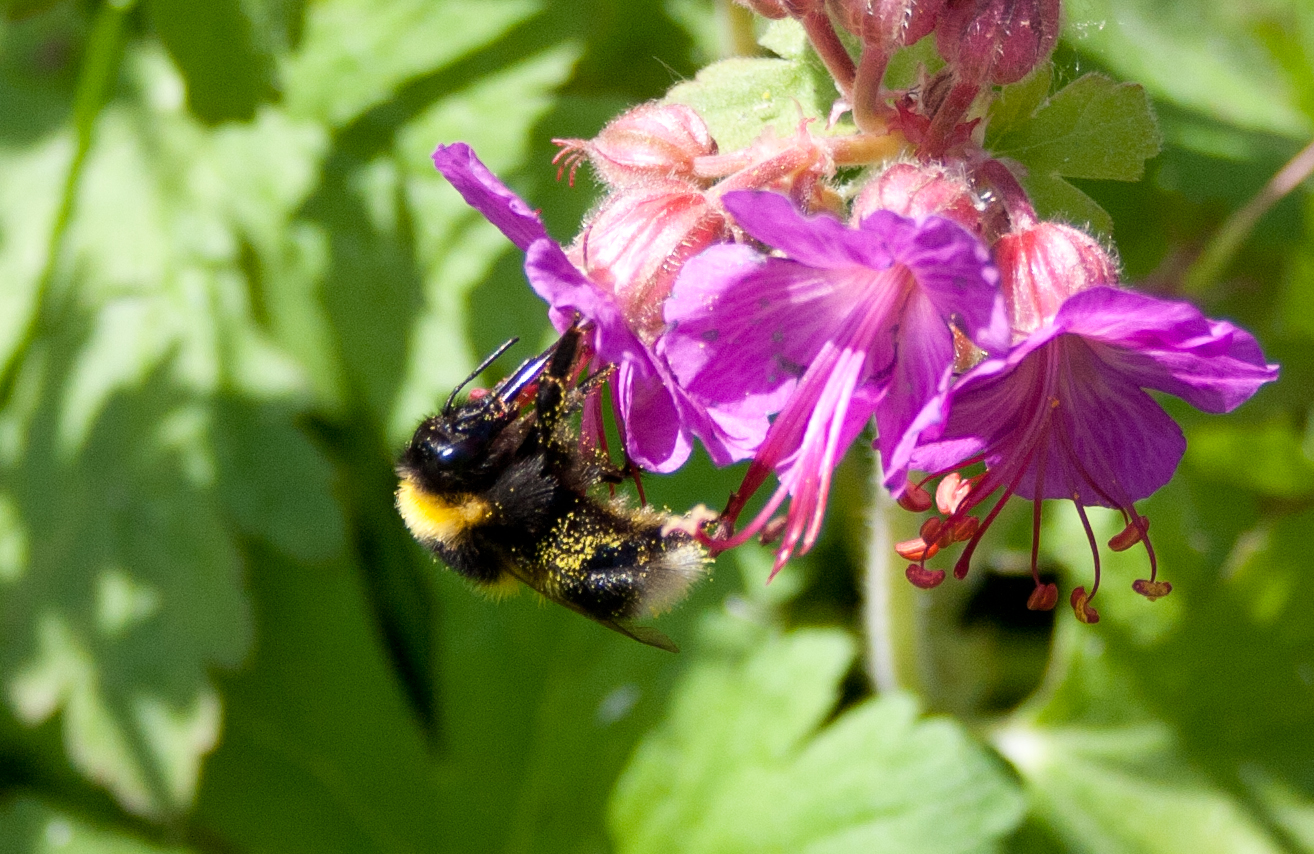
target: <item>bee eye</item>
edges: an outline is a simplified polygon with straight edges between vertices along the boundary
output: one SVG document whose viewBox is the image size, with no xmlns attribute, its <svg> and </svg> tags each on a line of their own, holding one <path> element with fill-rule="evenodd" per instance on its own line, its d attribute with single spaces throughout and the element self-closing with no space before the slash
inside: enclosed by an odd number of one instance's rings
<svg viewBox="0 0 1314 854">
<path fill-rule="evenodd" d="M 474 461 L 485 444 L 481 437 L 468 437 L 459 441 L 446 443 L 426 442 L 420 444 L 420 450 L 424 457 L 432 463 L 440 467 L 448 469 L 456 468 L 468 465 Z"/>
<path fill-rule="evenodd" d="M 451 465 L 470 457 L 469 449 L 464 442 L 458 444 L 441 446 L 436 449 L 435 457 L 438 462 L 445 465 Z"/>
</svg>

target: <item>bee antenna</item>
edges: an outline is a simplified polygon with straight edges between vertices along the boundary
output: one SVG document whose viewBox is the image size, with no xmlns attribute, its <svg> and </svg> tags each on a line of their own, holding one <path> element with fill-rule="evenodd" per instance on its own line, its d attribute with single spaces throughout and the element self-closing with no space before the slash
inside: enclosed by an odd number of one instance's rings
<svg viewBox="0 0 1314 854">
<path fill-rule="evenodd" d="M 512 337 L 495 350 L 492 354 L 485 358 L 471 373 L 467 378 L 454 388 L 443 407 L 443 415 L 450 415 L 457 394 L 502 355 L 519 341 L 519 337 Z"/>
</svg>

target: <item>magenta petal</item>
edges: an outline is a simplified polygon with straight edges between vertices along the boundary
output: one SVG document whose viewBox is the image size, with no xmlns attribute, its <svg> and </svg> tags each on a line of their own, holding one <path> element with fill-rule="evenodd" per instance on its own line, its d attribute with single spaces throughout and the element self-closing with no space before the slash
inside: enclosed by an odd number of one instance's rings
<svg viewBox="0 0 1314 854">
<path fill-rule="evenodd" d="M 898 355 L 881 402 L 875 412 L 878 431 L 877 445 L 880 449 L 886 487 L 898 494 L 906 481 L 912 452 L 922 433 L 939 425 L 943 416 L 943 403 L 952 372 L 954 350 L 951 334 L 928 299 L 917 295 L 909 300 L 897 333 L 896 351 Z"/>
<path fill-rule="evenodd" d="M 675 385 L 649 351 L 628 327 L 612 297 L 579 273 L 556 243 L 547 238 L 533 242 L 526 251 L 525 270 L 533 288 L 552 306 L 555 323 L 559 330 L 570 324 L 576 312 L 594 324 L 593 346 L 600 362 L 618 365 L 616 384 L 620 412 L 625 427 L 627 452 L 642 468 L 659 472 L 673 471 L 683 464 L 690 452 L 690 442 L 683 430 L 680 410 L 669 387 Z"/>
<path fill-rule="evenodd" d="M 1112 288 L 1094 288 L 1070 297 L 1060 308 L 1055 321 L 1104 346 L 1096 350 L 1109 366 L 1139 386 L 1163 391 L 1183 399 L 1205 412 L 1231 411 L 1254 394 L 1260 386 L 1277 378 L 1278 366 L 1267 364 L 1254 337 L 1229 323 L 1209 319 L 1189 303 L 1162 300 L 1141 294 Z"/>
<path fill-rule="evenodd" d="M 1187 447 L 1182 431 L 1160 405 L 1134 383 L 1118 375 L 1105 373 L 1100 383 L 1083 382 L 1083 364 L 1093 368 L 1098 362 L 1093 353 L 1081 354 L 1087 343 L 1075 336 L 1063 336 L 1049 346 L 1068 349 L 1068 363 L 1072 368 L 1059 392 L 1066 400 L 1053 427 L 1056 438 L 1048 443 L 1043 498 L 1070 498 L 1079 494 L 1081 504 L 1120 507 L 1149 496 L 1171 479 Z M 1020 482 L 1017 492 L 1023 498 L 1037 498 L 1034 472 Z"/>
<path fill-rule="evenodd" d="M 438 147 L 432 156 L 436 168 L 453 186 L 471 207 L 475 208 L 497 227 L 519 248 L 523 250 L 536 240 L 548 236 L 538 214 L 488 170 L 469 146 L 462 142 Z"/>
<path fill-rule="evenodd" d="M 1001 353 L 1009 347 L 1011 336 L 1004 300 L 999 288 L 999 273 L 990 261 L 989 252 L 985 245 L 960 225 L 942 217 L 932 216 L 916 223 L 887 211 L 877 211 L 864 220 L 865 229 L 882 229 L 892 243 L 897 240 L 899 245 L 894 251 L 897 260 L 911 269 L 918 283 L 942 317 L 957 319 L 968 336 L 979 346 L 991 353 Z"/>
<path fill-rule="evenodd" d="M 680 413 L 674 397 L 663 381 L 657 366 L 649 357 L 626 359 L 620 363 L 615 384 L 617 397 L 624 425 L 627 453 L 641 468 L 660 473 L 671 472 L 681 467 L 691 453 L 691 441 L 682 427 Z"/>
<path fill-rule="evenodd" d="M 809 217 L 802 215 L 788 198 L 777 193 L 757 191 L 737 191 L 725 194 L 721 202 L 742 229 L 756 239 L 783 252 L 795 261 L 823 270 L 855 266 L 883 269 L 893 264 L 893 257 L 883 241 L 860 230 L 850 229 L 834 217 L 825 214 Z"/>
<path fill-rule="evenodd" d="M 766 411 L 776 411 L 824 341 L 843 320 L 849 307 L 839 305 L 832 275 L 784 260 L 764 257 L 748 247 L 724 245 L 710 248 L 686 263 L 664 308 L 669 331 L 662 338 L 663 353 L 682 386 L 698 399 L 710 405 L 749 401 Z"/>
<path fill-rule="evenodd" d="M 992 488 L 1016 482 L 1016 494 L 1024 498 L 1078 498 L 1080 504 L 1126 508 L 1132 502 L 1147 497 L 1171 478 L 1186 448 L 1180 428 L 1135 381 L 1109 368 L 1099 343 L 1052 325 L 1036 331 L 1004 358 L 987 360 L 960 379 L 947 396 L 948 418 L 937 439 L 923 444 L 913 453 L 912 466 L 928 472 L 945 471 L 981 453 L 993 475 Z"/>
</svg>

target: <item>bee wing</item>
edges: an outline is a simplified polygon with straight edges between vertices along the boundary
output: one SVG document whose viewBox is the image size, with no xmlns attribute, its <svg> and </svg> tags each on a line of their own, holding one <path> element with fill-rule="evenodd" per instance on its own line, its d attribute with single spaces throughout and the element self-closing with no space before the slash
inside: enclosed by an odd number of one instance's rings
<svg viewBox="0 0 1314 854">
<path fill-rule="evenodd" d="M 643 626 L 627 625 L 614 620 L 608 620 L 593 618 L 597 622 L 617 632 L 642 643 L 672 653 L 679 653 L 679 648 L 668 636 L 655 628 Z"/>
<path fill-rule="evenodd" d="M 679 647 L 664 633 L 651 627 L 633 625 L 629 621 L 600 617 L 587 611 L 575 603 L 552 594 L 543 588 L 539 582 L 520 567 L 513 563 L 508 567 L 510 572 L 524 584 L 544 598 L 567 608 L 618 633 L 644 644 L 673 653 L 679 653 Z"/>
</svg>

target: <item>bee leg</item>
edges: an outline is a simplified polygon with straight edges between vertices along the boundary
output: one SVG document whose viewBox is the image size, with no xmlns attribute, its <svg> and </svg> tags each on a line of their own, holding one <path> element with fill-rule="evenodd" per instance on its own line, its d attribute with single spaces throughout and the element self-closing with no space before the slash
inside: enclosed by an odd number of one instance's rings
<svg viewBox="0 0 1314 854">
<path fill-rule="evenodd" d="M 564 333 L 552 352 L 549 360 L 538 381 L 535 405 L 539 420 L 550 434 L 560 419 L 566 414 L 568 398 L 569 384 L 576 371 L 576 364 L 580 349 L 582 334 L 577 325 L 572 325 Z"/>
</svg>

